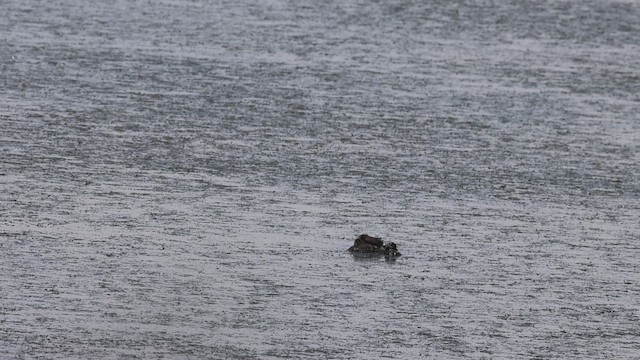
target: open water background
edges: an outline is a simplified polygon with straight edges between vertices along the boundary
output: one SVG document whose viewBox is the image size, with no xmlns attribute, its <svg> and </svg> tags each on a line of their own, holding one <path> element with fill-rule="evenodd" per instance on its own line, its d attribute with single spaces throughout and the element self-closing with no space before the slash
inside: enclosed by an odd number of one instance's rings
<svg viewBox="0 0 640 360">
<path fill-rule="evenodd" d="M 0 357 L 4 359 L 137 359 L 416 358 L 569 359 L 640 358 L 640 4 L 636 1 L 245 1 L 163 0 L 157 1 L 1 0 L 0 11 Z M 354 259 L 346 250 L 360 232 L 395 241 L 404 255 L 396 262 Z"/>
</svg>

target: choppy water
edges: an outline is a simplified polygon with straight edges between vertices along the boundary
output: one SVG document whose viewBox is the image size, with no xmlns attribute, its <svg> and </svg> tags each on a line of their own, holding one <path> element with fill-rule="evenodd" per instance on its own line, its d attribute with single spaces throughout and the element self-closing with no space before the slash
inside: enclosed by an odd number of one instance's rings
<svg viewBox="0 0 640 360">
<path fill-rule="evenodd" d="M 640 3 L 633 1 L 263 1 L 4 1 L 0 15 L 0 350 L 3 359 L 169 358 L 173 359 L 366 358 L 640 358 L 640 314 Z M 356 235 L 367 232 L 396 242 L 404 256 L 395 262 L 355 259 L 346 252 Z"/>
</svg>

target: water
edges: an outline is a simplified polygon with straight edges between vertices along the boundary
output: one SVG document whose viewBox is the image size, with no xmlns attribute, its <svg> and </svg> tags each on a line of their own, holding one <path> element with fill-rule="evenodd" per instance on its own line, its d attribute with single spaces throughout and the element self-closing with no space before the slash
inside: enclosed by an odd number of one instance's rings
<svg viewBox="0 0 640 360">
<path fill-rule="evenodd" d="M 0 19 L 0 352 L 4 359 L 61 358 L 273 359 L 278 358 L 545 358 L 640 358 L 640 155 L 640 26 L 640 5 L 633 1 L 434 1 L 430 2 L 198 1 L 3 1 Z M 361 232 L 396 242 L 404 255 L 395 262 L 355 259 L 346 250 Z"/>
</svg>

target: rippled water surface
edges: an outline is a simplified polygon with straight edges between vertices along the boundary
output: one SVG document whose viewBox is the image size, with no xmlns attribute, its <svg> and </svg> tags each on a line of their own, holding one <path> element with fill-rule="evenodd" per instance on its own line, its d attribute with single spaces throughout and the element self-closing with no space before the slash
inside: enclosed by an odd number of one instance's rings
<svg viewBox="0 0 640 360">
<path fill-rule="evenodd" d="M 174 0 L 154 1 L 4 0 L 0 14 L 0 353 L 3 359 L 62 358 L 202 359 L 339 358 L 485 358 L 596 359 L 640 358 L 640 4 L 635 1 L 226 1 Z M 403 255 L 396 261 L 353 258 L 346 250 L 361 232 L 396 242 Z"/>
</svg>

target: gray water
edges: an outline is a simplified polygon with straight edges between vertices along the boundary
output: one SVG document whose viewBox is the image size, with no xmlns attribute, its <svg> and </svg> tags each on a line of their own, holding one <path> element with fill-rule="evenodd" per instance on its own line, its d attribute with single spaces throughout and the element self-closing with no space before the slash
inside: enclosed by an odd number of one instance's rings
<svg viewBox="0 0 640 360">
<path fill-rule="evenodd" d="M 635 1 L 239 1 L 169 0 L 157 1 L 3 0 L 0 13 L 0 359 L 335 359 L 416 358 L 567 359 L 640 358 L 640 4 Z M 346 250 L 361 232 L 396 242 L 403 255 L 396 261 L 353 258 Z"/>
</svg>

